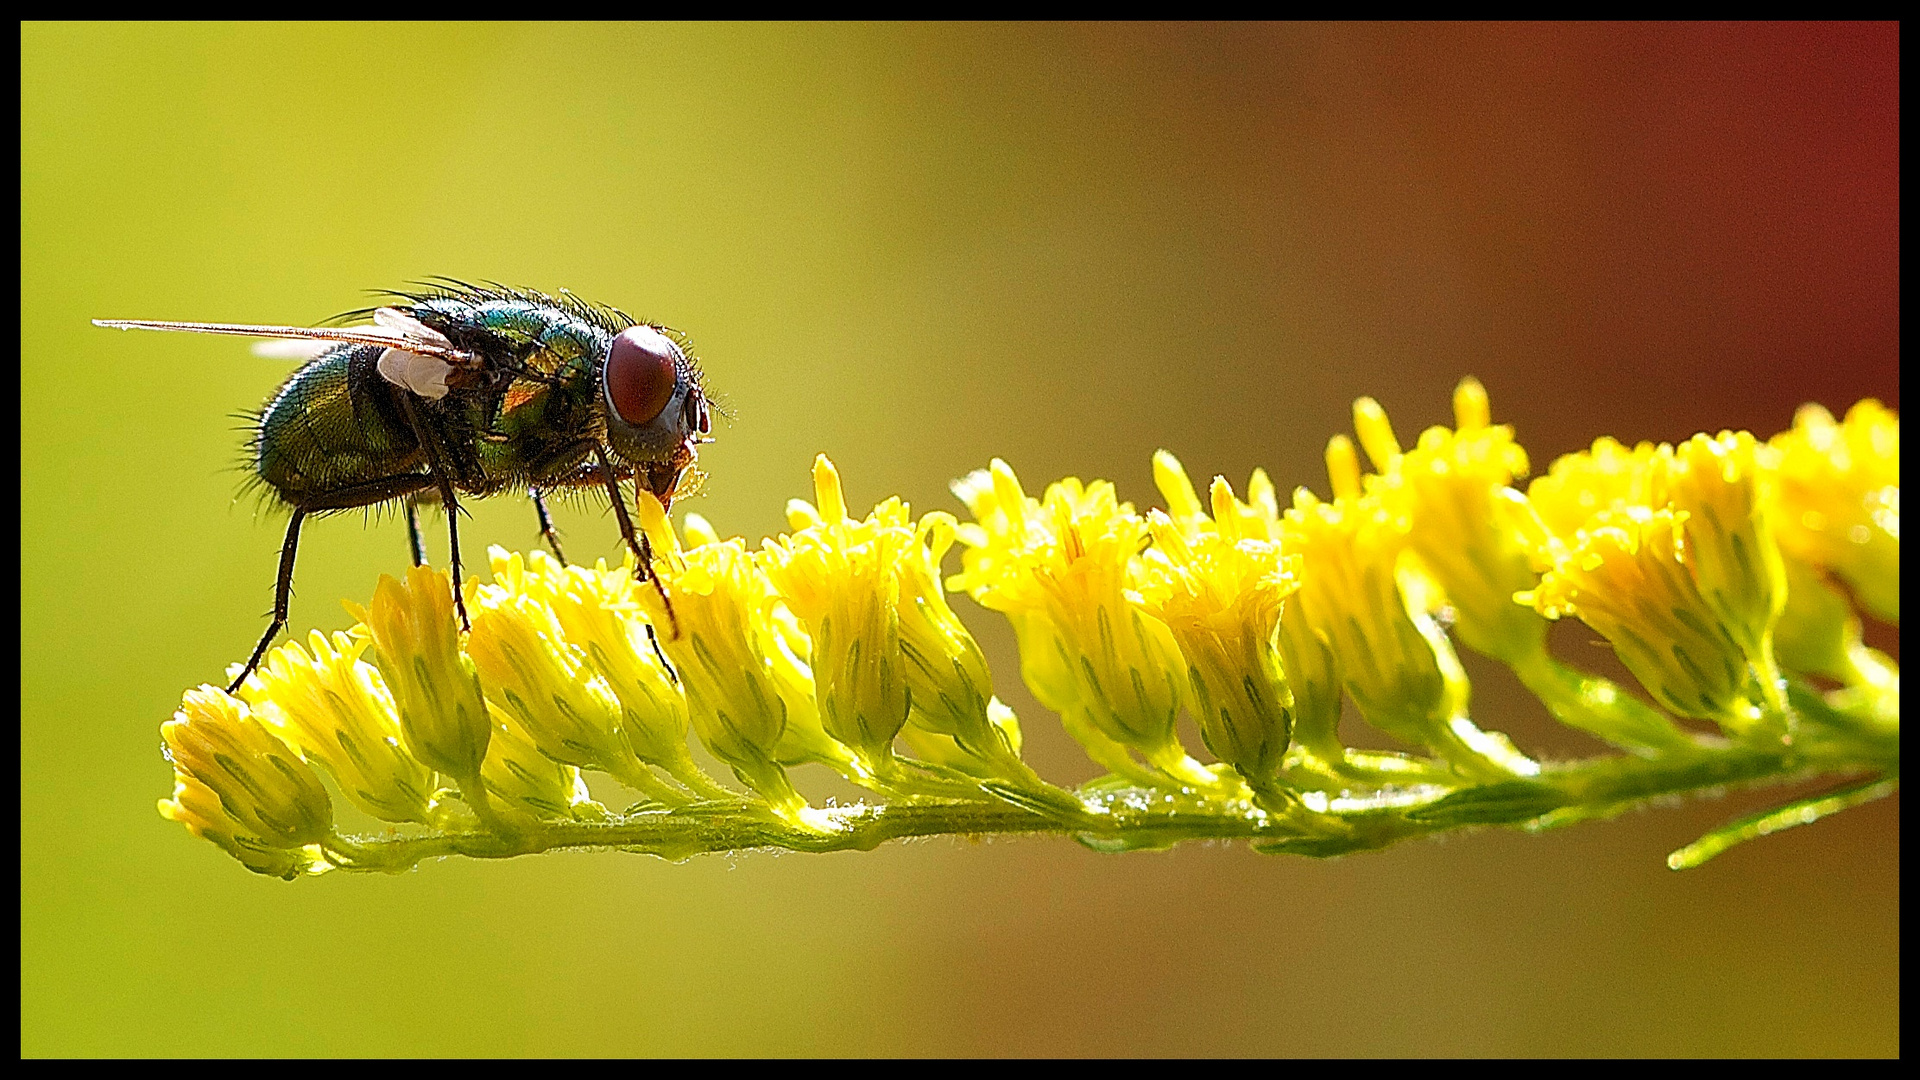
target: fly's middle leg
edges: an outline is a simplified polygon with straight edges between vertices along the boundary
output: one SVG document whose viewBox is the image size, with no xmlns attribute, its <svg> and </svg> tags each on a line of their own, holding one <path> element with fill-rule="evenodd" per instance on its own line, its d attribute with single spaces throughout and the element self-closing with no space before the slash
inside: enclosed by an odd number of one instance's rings
<svg viewBox="0 0 1920 1080">
<path fill-rule="evenodd" d="M 542 491 L 535 489 L 530 492 L 537 515 L 540 535 L 561 565 L 567 565 L 567 560 L 562 550 L 556 531 L 553 526 L 547 505 Z"/>
<path fill-rule="evenodd" d="M 439 490 L 448 525 L 453 599 L 462 630 L 470 630 L 470 620 L 464 604 L 462 581 L 462 567 L 457 530 L 459 508 L 452 484 L 440 454 L 435 434 L 423 421 L 410 393 L 403 392 L 398 395 L 421 447 L 425 450 L 428 461 L 430 482 Z"/>
<path fill-rule="evenodd" d="M 405 515 L 408 532 L 411 560 L 414 566 L 426 565 L 426 557 L 423 540 L 420 529 L 417 502 L 410 499 L 405 502 Z"/>
</svg>

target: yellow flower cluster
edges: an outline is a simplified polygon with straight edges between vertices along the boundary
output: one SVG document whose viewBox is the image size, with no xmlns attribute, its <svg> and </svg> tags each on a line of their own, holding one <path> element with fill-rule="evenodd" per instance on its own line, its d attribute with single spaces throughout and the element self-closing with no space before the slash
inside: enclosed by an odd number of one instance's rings
<svg viewBox="0 0 1920 1080">
<path fill-rule="evenodd" d="M 1898 625 L 1898 430 L 1895 415 L 1870 400 L 1856 405 L 1843 425 L 1815 405 L 1800 410 L 1793 429 L 1764 444 L 1745 431 L 1696 436 L 1678 446 L 1643 444 L 1630 449 L 1608 438 L 1558 461 L 1526 493 L 1541 526 L 1532 548 L 1545 573 L 1538 588 L 1519 594 L 1549 618 L 1572 613 L 1605 636 L 1640 682 L 1675 715 L 1713 720 L 1732 732 L 1777 738 L 1788 735 L 1781 661 L 1790 669 L 1897 690 L 1897 677 L 1877 654 L 1861 645 L 1859 621 L 1827 576 L 1839 577 L 1868 612 Z"/>
<path fill-rule="evenodd" d="M 1476 726 L 1455 642 L 1510 666 L 1559 718 L 1642 755 L 1695 747 L 1672 717 L 1713 720 L 1732 738 L 1777 742 L 1791 735 L 1786 678 L 1806 673 L 1897 698 L 1897 669 L 1863 644 L 1853 605 L 1898 624 L 1898 421 L 1891 411 L 1864 401 L 1841 422 L 1812 406 L 1770 444 L 1743 432 L 1630 448 L 1604 438 L 1517 490 L 1529 464 L 1510 427 L 1493 425 L 1485 391 L 1469 378 L 1456 391 L 1454 428 L 1433 427 L 1405 450 L 1375 401 L 1355 403 L 1355 432 L 1375 471 L 1363 475 L 1353 440 L 1336 436 L 1327 447 L 1330 499 L 1299 489 L 1284 508 L 1264 472 L 1254 472 L 1243 500 L 1218 476 L 1202 496 L 1171 454 L 1156 454 L 1153 472 L 1167 507 L 1140 514 L 1105 481 L 1060 480 L 1033 498 L 1002 460 L 954 484 L 973 521 L 935 512 L 916 519 L 898 498 L 851 517 L 836 469 L 822 456 L 814 466 L 815 501 L 789 503 L 790 532 L 752 549 L 689 514 L 682 537 L 648 495 L 638 504 L 656 576 L 492 551 L 493 582 L 467 585 L 472 630 L 460 632 L 446 576 L 422 567 L 381 582 L 356 628 L 278 647 L 235 695 L 198 687 L 163 729 L 177 787 L 161 811 L 263 873 L 287 874 L 352 859 L 321 773 L 357 811 L 395 825 L 512 837 L 547 822 L 608 822 L 582 774 L 602 772 L 644 797 L 627 815 L 754 807 L 791 830 L 830 836 L 845 818 L 806 802 L 787 770 L 817 762 L 897 803 L 1003 799 L 1072 816 L 1098 808 L 1041 780 L 1020 758 L 1020 725 L 994 693 L 985 656 L 947 602 L 950 588 L 1011 619 L 1026 685 L 1118 783 L 1279 814 L 1303 814 L 1301 794 L 1407 784 L 1473 785 L 1540 775 L 1541 767 L 1500 734 Z M 1548 655 L 1547 621 L 1574 614 L 1607 639 L 1656 704 Z M 1354 752 L 1338 736 L 1344 700 L 1372 726 L 1431 756 Z M 688 732 L 751 793 L 720 785 L 694 761 Z M 1177 729 L 1190 716 L 1216 764 L 1196 760 Z M 958 544 L 961 570 L 943 583 L 942 560 Z"/>
</svg>

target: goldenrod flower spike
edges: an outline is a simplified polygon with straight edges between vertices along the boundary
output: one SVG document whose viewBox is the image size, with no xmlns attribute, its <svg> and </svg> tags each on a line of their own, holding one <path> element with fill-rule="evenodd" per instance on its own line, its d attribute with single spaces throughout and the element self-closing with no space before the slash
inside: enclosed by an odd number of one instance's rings
<svg viewBox="0 0 1920 1080">
<path fill-rule="evenodd" d="M 452 778 L 477 815 L 486 821 L 492 813 L 480 775 L 492 727 L 473 662 L 462 651 L 448 577 L 428 567 L 419 565 L 410 569 L 404 582 L 383 575 L 369 609 L 348 606 L 362 621 L 373 643 L 375 662 L 395 703 L 400 727 L 407 749 L 423 764 Z M 488 821 L 489 827 L 504 828 L 503 823 Z"/>
<path fill-rule="evenodd" d="M 240 690 L 240 697 L 305 759 L 320 764 L 334 779 L 345 796 L 363 811 L 388 822 L 434 823 L 441 817 L 434 800 L 437 787 L 433 773 L 405 750 L 392 696 L 373 666 L 359 659 L 369 640 L 338 631 L 329 637 L 316 630 L 309 633 L 307 649 L 295 641 L 272 651 Z"/>
<path fill-rule="evenodd" d="M 1779 541 L 1786 550 L 1812 565 L 1832 570 L 1851 588 L 1869 614 L 1897 626 L 1899 621 L 1899 431 L 1897 414 L 1871 399 L 1851 407 L 1840 424 L 1820 405 L 1806 405 L 1797 412 L 1792 429 L 1773 438 L 1769 444 L 1780 453 L 1780 488 Z"/>
<path fill-rule="evenodd" d="M 168 757 L 177 775 L 175 799 L 161 802 L 161 813 L 227 849 L 253 868 L 287 877 L 297 872 L 307 860 L 270 854 L 267 848 L 289 853 L 328 840 L 332 831 L 332 801 L 317 776 L 294 751 L 261 724 L 241 700 L 209 685 L 185 693 L 181 707 L 161 729 Z"/>
<path fill-rule="evenodd" d="M 671 601 L 680 633 L 659 636 L 661 646 L 679 675 L 694 729 L 707 749 L 733 770 L 738 778 L 763 796 L 775 814 L 800 829 L 826 833 L 836 828 L 830 817 L 810 807 L 790 782 L 783 765 L 816 758 L 828 741 L 809 703 L 795 716 L 796 701 L 784 691 L 782 666 L 792 662 L 768 621 L 778 595 L 740 539 L 682 548 L 657 501 L 643 491 L 638 499 L 640 516 L 656 552 L 656 569 Z M 658 596 L 652 589 L 639 589 L 635 595 L 657 627 L 668 622 Z"/>
<path fill-rule="evenodd" d="M 446 855 L 501 857 L 566 848 L 613 848 L 679 859 L 701 851 L 862 849 L 903 836 L 1064 832 L 1101 851 L 1162 847 L 1190 838 L 1247 838 L 1258 850 L 1332 856 L 1471 825 L 1555 827 L 1672 795 L 1821 774 L 1850 782 L 1718 829 L 1669 857 L 1674 868 L 1696 866 L 1732 845 L 1892 793 L 1899 773 L 1899 667 L 1864 643 L 1854 600 L 1897 621 L 1898 417 L 1866 402 L 1840 423 L 1812 408 L 1771 445 L 1736 432 L 1659 446 L 1598 440 L 1517 493 L 1527 459 L 1471 378 L 1454 391 L 1455 428 L 1431 428 L 1406 449 L 1376 401 L 1355 404 L 1355 431 L 1377 471 L 1364 477 L 1353 438 L 1328 441 L 1329 501 L 1300 489 L 1284 512 L 1266 474 L 1254 471 L 1243 502 L 1221 476 L 1200 492 L 1171 453 L 1156 453 L 1152 472 L 1168 509 L 1138 513 L 1105 481 L 1060 480 L 1033 499 L 1003 460 L 953 485 L 975 521 L 936 512 L 915 521 L 896 497 L 855 519 L 831 461 L 814 462 L 814 500 L 788 503 L 789 533 L 753 550 L 691 513 L 677 533 L 650 492 L 637 492 L 653 573 L 493 551 L 494 582 L 470 585 L 471 634 L 457 628 L 447 578 L 425 568 L 381 581 L 360 628 L 274 649 L 236 699 L 209 686 L 191 691 L 163 729 L 176 785 L 159 810 L 258 872 L 286 876 L 332 868 L 395 871 Z M 1021 760 L 1021 724 L 993 692 L 983 651 L 949 605 L 946 588 L 962 589 L 1012 622 L 1028 687 L 1107 773 L 1071 792 L 1050 785 Z M 1558 719 L 1632 751 L 1542 766 L 1468 717 L 1470 688 L 1451 635 L 1510 666 Z M 1719 723 L 1734 739 L 1689 735 L 1656 707 L 1549 654 L 1541 620 L 1573 614 L 1595 627 L 1664 708 Z M 820 762 L 885 796 L 880 804 L 816 810 L 793 785 L 788 766 Z M 1346 697 L 1369 723 L 1433 755 L 1348 749 L 1338 732 Z M 357 807 L 391 826 L 352 840 L 334 831 L 326 777 Z M 689 729 L 765 803 L 715 784 L 692 760 Z M 616 812 L 593 801 L 581 769 L 602 770 L 644 798 Z M 1192 759 L 1174 731 L 1182 714 L 1197 723 L 1215 764 Z M 962 568 L 943 588 L 942 559 L 959 542 Z"/>
</svg>

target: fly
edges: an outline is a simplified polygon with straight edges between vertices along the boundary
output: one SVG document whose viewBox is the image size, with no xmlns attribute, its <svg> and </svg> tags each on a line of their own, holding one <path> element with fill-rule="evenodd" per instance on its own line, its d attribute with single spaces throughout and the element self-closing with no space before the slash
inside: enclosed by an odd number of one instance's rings
<svg viewBox="0 0 1920 1080">
<path fill-rule="evenodd" d="M 95 319 L 96 326 L 269 338 L 255 352 L 306 361 L 248 421 L 247 481 L 291 512 L 279 565 L 271 623 L 229 691 L 238 690 L 287 623 L 299 535 L 306 517 L 397 502 L 405 509 L 413 564 L 426 562 L 418 521 L 418 504 L 437 501 L 446 511 L 455 605 L 466 627 L 457 521 L 460 500 L 525 490 L 533 502 L 542 538 L 564 563 L 544 497 L 555 491 L 605 490 L 640 577 L 660 592 L 674 637 L 678 626 L 643 532 L 636 530 L 619 485 L 629 479 L 669 507 L 674 497 L 697 486 L 696 447 L 711 440 L 711 404 L 686 337 L 666 327 L 633 319 L 617 309 L 521 289 L 438 280 L 424 292 L 388 292 L 389 304 L 340 316 L 319 327 Z"/>
</svg>

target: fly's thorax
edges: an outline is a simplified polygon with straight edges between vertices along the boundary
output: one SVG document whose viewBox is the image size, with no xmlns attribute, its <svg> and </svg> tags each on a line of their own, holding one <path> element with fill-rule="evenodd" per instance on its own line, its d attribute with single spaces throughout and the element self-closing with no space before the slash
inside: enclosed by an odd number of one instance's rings
<svg viewBox="0 0 1920 1080">
<path fill-rule="evenodd" d="M 591 458 L 591 447 L 604 442 L 602 411 L 598 404 L 597 367 L 591 361 L 574 361 L 558 366 L 550 382 L 515 381 L 498 400 L 498 411 L 489 431 L 498 438 L 484 439 L 482 448 L 492 472 L 544 488 L 565 486 Z"/>
<path fill-rule="evenodd" d="M 403 311 L 449 339 L 454 345 L 488 358 L 497 368 L 525 364 L 549 371 L 574 360 L 588 360 L 603 353 L 612 331 L 583 318 L 580 314 L 551 304 L 511 298 L 474 299 L 452 296 L 421 299 Z"/>
</svg>

